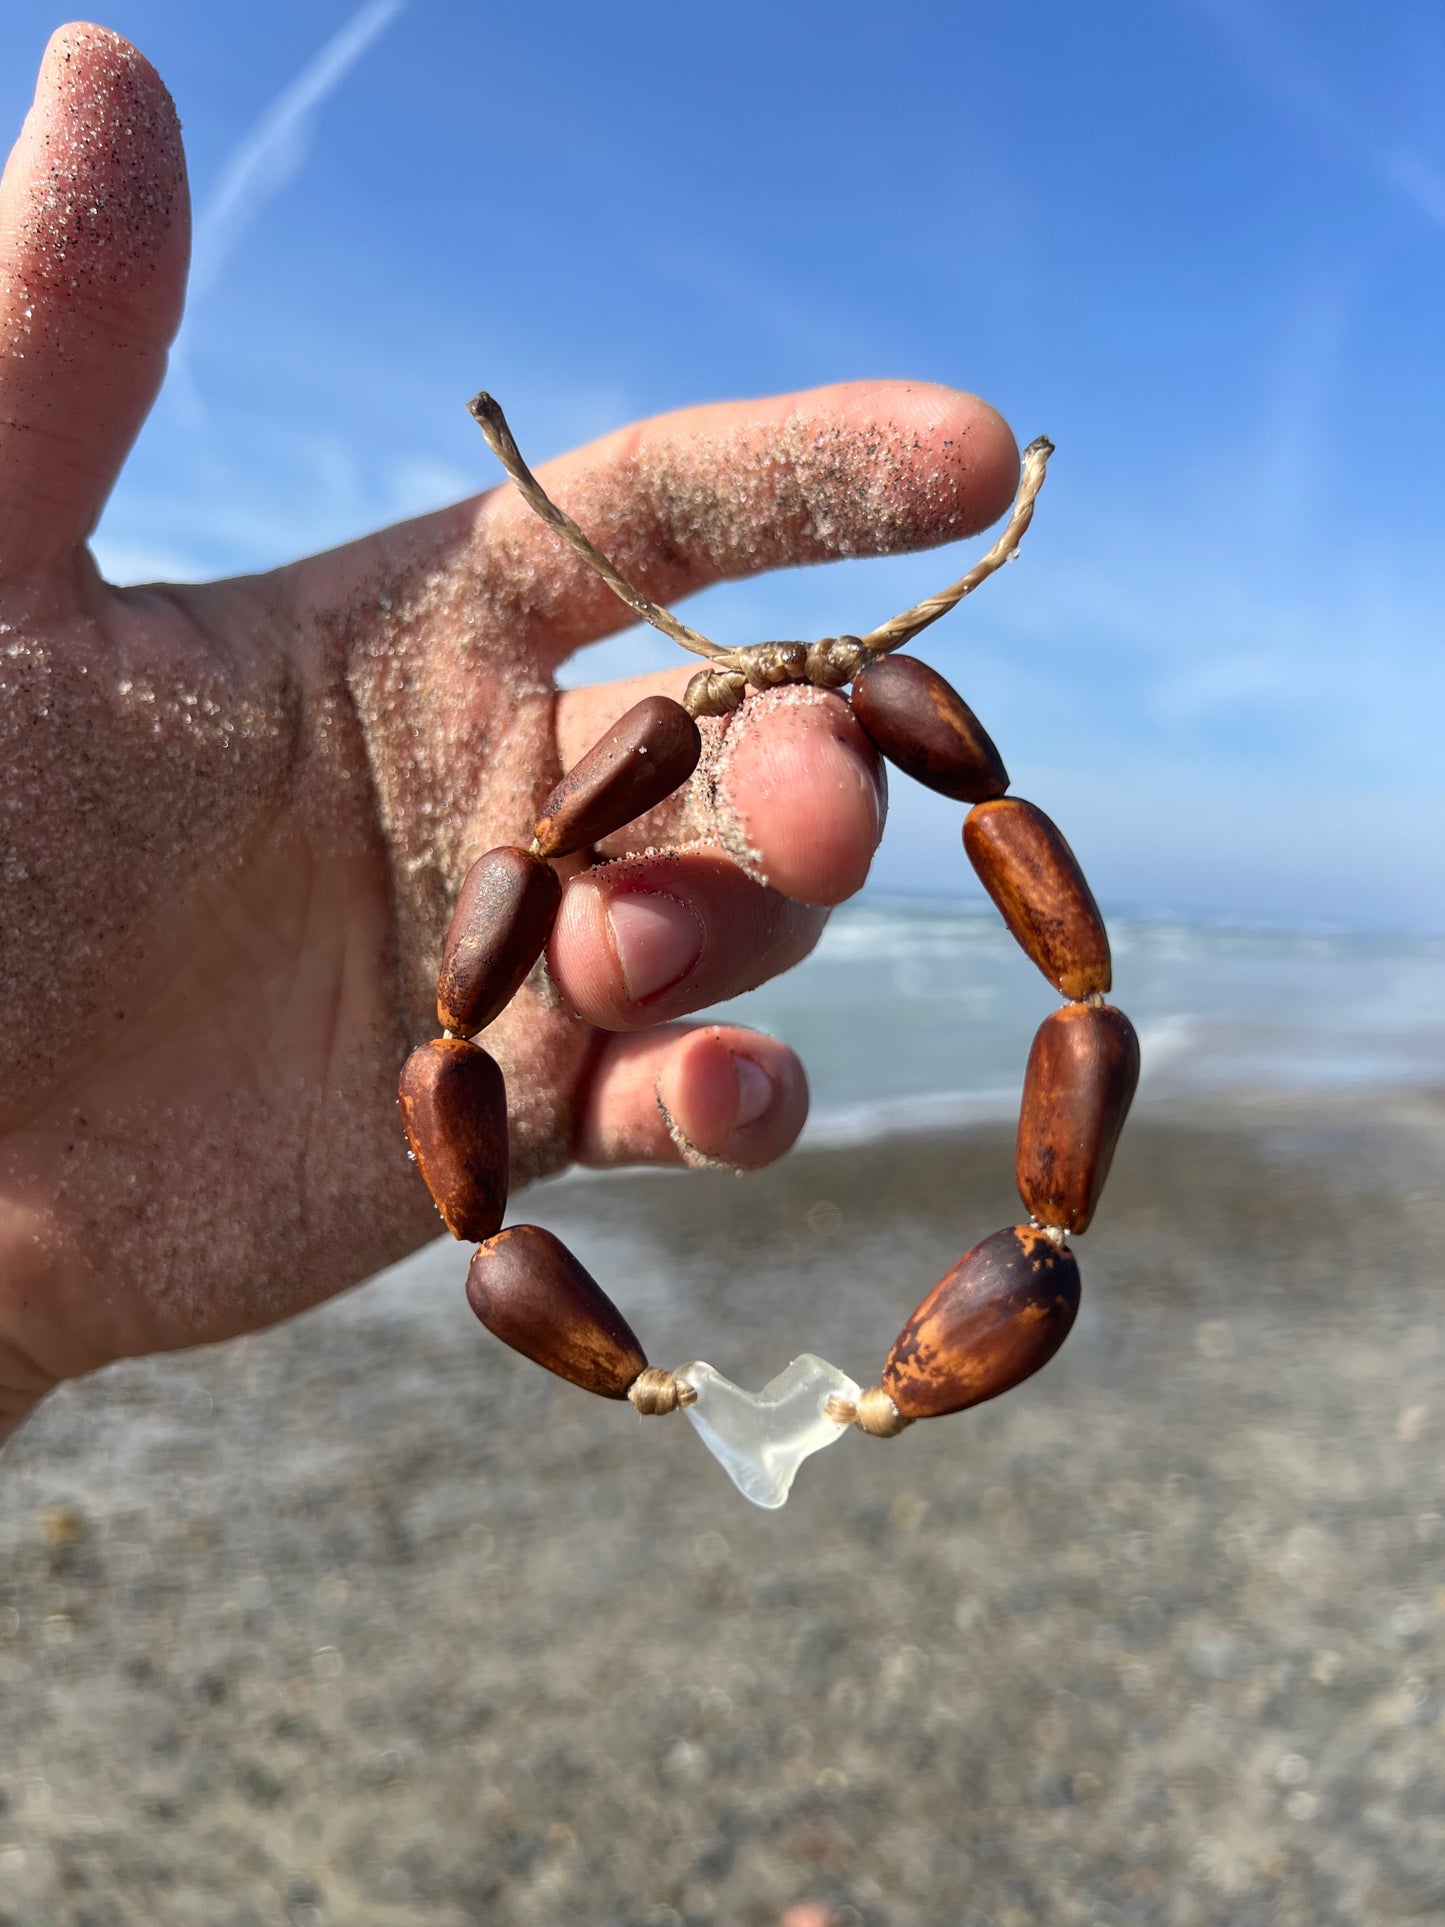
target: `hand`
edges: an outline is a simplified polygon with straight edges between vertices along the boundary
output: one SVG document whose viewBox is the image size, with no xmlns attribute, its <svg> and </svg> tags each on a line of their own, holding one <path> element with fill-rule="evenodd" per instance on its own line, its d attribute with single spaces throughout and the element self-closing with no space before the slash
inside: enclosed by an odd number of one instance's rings
<svg viewBox="0 0 1445 1927">
<path fill-rule="evenodd" d="M 694 664 L 659 678 L 556 695 L 552 675 L 573 650 L 624 624 L 626 612 L 505 486 L 481 498 L 266 576 L 196 587 L 114 589 L 101 582 L 84 544 L 159 384 L 182 301 L 189 229 L 179 125 L 160 79 L 124 40 L 94 27 L 67 27 L 49 45 L 34 107 L 0 184 L 0 1091 L 0 1433 L 54 1383 L 124 1355 L 218 1339 L 277 1320 L 348 1286 L 439 1232 L 439 1222 L 404 1148 L 393 1094 L 408 1047 L 434 1031 L 433 973 L 452 898 L 470 860 L 496 843 L 528 839 L 534 807 L 563 767 L 645 690 L 680 692 Z M 803 1073 L 789 1051 L 752 1032 L 671 1022 L 796 963 L 816 942 L 826 910 L 861 884 L 882 826 L 883 777 L 846 704 L 820 692 L 776 691 L 708 731 L 704 770 L 687 791 L 605 853 L 661 849 L 573 881 L 548 955 L 555 997 L 528 988 L 486 1037 L 509 1079 L 515 1183 L 565 1164 L 702 1157 L 761 1166 L 792 1143 L 807 1105 Z M 863 383 L 777 400 L 694 409 L 622 432 L 550 466 L 543 482 L 641 587 L 669 602 L 712 580 L 837 555 L 920 547 L 980 530 L 1007 508 L 1018 467 L 1009 429 L 980 401 L 932 386 Z"/>
</svg>

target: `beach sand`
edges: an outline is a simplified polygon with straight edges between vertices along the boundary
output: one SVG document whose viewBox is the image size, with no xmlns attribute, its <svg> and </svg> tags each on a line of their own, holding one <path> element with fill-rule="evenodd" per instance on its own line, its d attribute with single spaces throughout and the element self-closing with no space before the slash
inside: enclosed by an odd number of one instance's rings
<svg viewBox="0 0 1445 1927">
<path fill-rule="evenodd" d="M 286 1328 L 212 1352 L 125 1367 L 59 1395 L 0 1458 L 0 1922 L 5 1927 L 201 1926 L 763 1927 L 801 1895 L 831 1896 L 845 1921 L 904 1927 L 1339 1926 L 1445 1917 L 1445 1344 L 1441 1336 L 1445 1097 L 1393 1095 L 1138 1110 L 1097 1226 L 1079 1245 L 1086 1304 L 1067 1347 L 1040 1377 L 996 1404 L 880 1442 L 852 1435 L 804 1467 L 788 1508 L 762 1514 L 738 1498 L 682 1416 L 648 1421 L 556 1382 L 490 1340 L 464 1306 L 465 1253 L 450 1244 Z M 798 1155 L 762 1177 L 644 1174 L 542 1186 L 515 1211 L 557 1228 L 614 1292 L 659 1363 L 701 1356 L 753 1387 L 808 1348 L 869 1379 L 912 1306 L 965 1245 L 1015 1218 L 1009 1134 L 997 1128 Z"/>
</svg>

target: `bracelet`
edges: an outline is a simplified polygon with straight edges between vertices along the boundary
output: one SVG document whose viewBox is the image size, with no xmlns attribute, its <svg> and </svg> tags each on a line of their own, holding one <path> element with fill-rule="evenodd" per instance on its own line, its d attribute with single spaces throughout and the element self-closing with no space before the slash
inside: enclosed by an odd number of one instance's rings
<svg viewBox="0 0 1445 1927">
<path fill-rule="evenodd" d="M 638 703 L 553 787 L 536 819 L 531 846 L 495 848 L 474 862 L 462 886 L 441 957 L 436 1006 L 444 1034 L 412 1051 L 401 1072 L 398 1101 L 411 1153 L 449 1231 L 476 1246 L 465 1286 L 473 1312 L 496 1337 L 559 1377 L 652 1417 L 682 1409 L 745 1496 L 764 1508 L 784 1504 L 801 1461 L 852 1428 L 883 1438 L 998 1396 L 1042 1368 L 1061 1346 L 1077 1315 L 1081 1279 L 1068 1239 L 1091 1223 L 1140 1074 L 1138 1038 L 1128 1018 L 1112 1004 L 1108 934 L 1088 884 L 1057 826 L 1035 805 L 1008 794 L 1009 777 L 993 743 L 961 696 L 929 665 L 892 653 L 1016 555 L 1053 449 L 1042 437 L 1025 450 L 1019 492 L 1002 538 L 960 581 L 865 636 L 723 649 L 636 590 L 543 491 L 522 459 L 498 404 L 483 393 L 469 409 L 530 506 L 642 617 L 709 662 L 690 680 L 681 703 L 656 695 Z M 699 1360 L 670 1371 L 651 1365 L 620 1310 L 556 1236 L 532 1224 L 500 1229 L 507 1201 L 508 1156 L 505 1078 L 495 1059 L 472 1039 L 499 1016 L 545 951 L 563 889 L 551 860 L 581 853 L 658 805 L 691 777 L 702 753 L 697 718 L 736 711 L 748 691 L 792 681 L 851 691 L 852 712 L 882 756 L 932 790 L 971 806 L 962 830 L 965 852 L 1021 948 L 1067 1001 L 1039 1026 L 1027 1061 L 1016 1146 L 1015 1180 L 1029 1218 L 979 1242 L 948 1271 L 900 1330 L 876 1384 L 863 1389 L 834 1365 L 805 1352 L 755 1396 Z"/>
</svg>

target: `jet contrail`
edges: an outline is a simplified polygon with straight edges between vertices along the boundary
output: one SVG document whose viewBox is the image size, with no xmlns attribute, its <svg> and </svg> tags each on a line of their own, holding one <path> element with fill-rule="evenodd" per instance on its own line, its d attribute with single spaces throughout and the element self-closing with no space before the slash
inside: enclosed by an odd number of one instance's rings
<svg viewBox="0 0 1445 1927">
<path fill-rule="evenodd" d="M 407 0 L 367 0 L 281 93 L 227 158 L 214 189 L 196 217 L 191 297 L 201 297 L 215 285 L 247 226 L 266 199 L 283 187 L 303 165 L 318 110 L 375 40 L 402 12 Z"/>
<path fill-rule="evenodd" d="M 1196 9 L 1211 17 L 1258 82 L 1296 121 L 1327 137 L 1382 184 L 1405 198 L 1421 216 L 1445 230 L 1445 175 L 1416 151 L 1393 145 L 1356 110 L 1348 97 L 1305 61 L 1298 49 L 1285 38 L 1269 8 L 1244 6 L 1239 0 L 1193 0 Z"/>
</svg>

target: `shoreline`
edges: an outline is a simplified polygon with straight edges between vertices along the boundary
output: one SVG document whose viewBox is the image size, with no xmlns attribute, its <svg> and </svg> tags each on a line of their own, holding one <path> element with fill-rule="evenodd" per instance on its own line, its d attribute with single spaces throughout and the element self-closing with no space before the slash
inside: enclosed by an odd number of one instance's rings
<svg viewBox="0 0 1445 1927">
<path fill-rule="evenodd" d="M 1002 1400 L 883 1442 L 850 1436 L 806 1465 L 783 1512 L 748 1508 L 681 1418 L 648 1421 L 551 1380 L 489 1339 L 464 1308 L 464 1254 L 440 1244 L 346 1298 L 241 1344 L 121 1367 L 55 1398 L 0 1461 L 0 1920 L 7 1927 L 157 1919 L 187 1927 L 392 1927 L 399 1919 L 453 1927 L 766 1927 L 803 1894 L 831 1895 L 870 1927 L 1339 1924 L 1429 1912 L 1445 1903 L 1445 1507 L 1445 1351 L 1440 1338 L 1442 1092 L 1142 1101 L 1126 1134 L 1098 1223 L 1078 1245 L 1086 1298 L 1074 1334 L 1046 1371 Z M 947 1262 L 1017 1213 L 1009 1126 L 804 1151 L 756 1178 L 650 1172 L 550 1181 L 517 1202 L 572 1242 L 663 1364 L 701 1355 L 748 1386 L 812 1348 L 861 1378 Z"/>
</svg>

